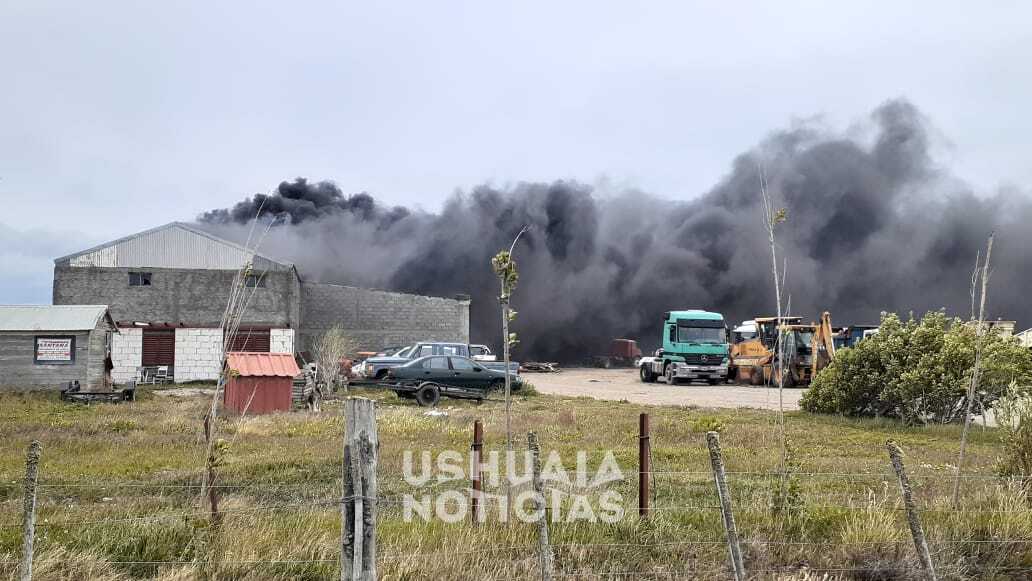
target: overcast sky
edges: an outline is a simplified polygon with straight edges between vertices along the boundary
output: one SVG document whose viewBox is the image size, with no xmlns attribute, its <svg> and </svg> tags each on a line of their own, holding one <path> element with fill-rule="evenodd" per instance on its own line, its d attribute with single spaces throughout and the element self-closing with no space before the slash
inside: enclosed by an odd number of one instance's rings
<svg viewBox="0 0 1032 581">
<path fill-rule="evenodd" d="M 0 302 L 49 302 L 53 257 L 227 204 L 296 176 L 334 180 L 347 192 L 367 191 L 385 202 L 435 208 L 456 188 L 530 180 L 573 179 L 635 186 L 665 197 L 689 199 L 708 189 L 726 172 L 733 157 L 794 119 L 822 116 L 832 127 L 847 128 L 889 97 L 907 97 L 927 115 L 938 132 L 937 160 L 977 188 L 1032 184 L 1032 64 L 1032 4 L 1025 2 L 890 2 L 848 7 L 842 3 L 542 2 L 200 2 L 61 2 L 0 0 L 0 259 L 3 269 Z"/>
</svg>

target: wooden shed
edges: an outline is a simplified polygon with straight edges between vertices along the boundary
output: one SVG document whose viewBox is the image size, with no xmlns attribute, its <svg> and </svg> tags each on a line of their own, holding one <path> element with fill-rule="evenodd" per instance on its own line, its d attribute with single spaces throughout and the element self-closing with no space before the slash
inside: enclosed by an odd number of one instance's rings
<svg viewBox="0 0 1032 581">
<path fill-rule="evenodd" d="M 300 372 L 293 355 L 288 353 L 228 352 L 226 357 L 229 373 L 224 392 L 224 404 L 227 409 L 238 413 L 259 414 L 290 410 L 292 406 L 292 381 Z"/>
<path fill-rule="evenodd" d="M 31 389 L 65 389 L 70 382 L 78 382 L 83 391 L 106 391 L 111 389 L 111 355 L 112 335 L 118 331 L 106 305 L 1 305 L 0 310 L 0 388 Z"/>
</svg>

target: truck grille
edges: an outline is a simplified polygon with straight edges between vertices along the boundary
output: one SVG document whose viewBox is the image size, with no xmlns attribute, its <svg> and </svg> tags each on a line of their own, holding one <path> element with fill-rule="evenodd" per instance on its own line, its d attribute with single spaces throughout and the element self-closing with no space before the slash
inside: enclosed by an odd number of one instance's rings
<svg viewBox="0 0 1032 581">
<path fill-rule="evenodd" d="M 725 356 L 718 354 L 685 354 L 683 356 L 686 363 L 690 365 L 719 365 Z"/>
</svg>

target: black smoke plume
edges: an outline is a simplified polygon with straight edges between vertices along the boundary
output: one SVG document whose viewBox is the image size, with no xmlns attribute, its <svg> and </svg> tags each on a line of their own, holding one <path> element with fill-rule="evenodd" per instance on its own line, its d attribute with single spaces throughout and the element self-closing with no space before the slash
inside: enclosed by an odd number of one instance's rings
<svg viewBox="0 0 1032 581">
<path fill-rule="evenodd" d="M 1014 189 L 979 195 L 933 162 L 927 122 L 916 108 L 906 101 L 890 101 L 877 108 L 863 124 L 844 136 L 810 121 L 775 133 L 733 161 L 730 173 L 710 191 L 685 202 L 636 191 L 601 191 L 577 182 L 525 183 L 503 190 L 484 185 L 449 198 L 439 214 L 384 207 L 364 192 L 346 197 L 334 183 L 283 182 L 272 196 L 257 195 L 228 210 L 213 210 L 200 218 L 207 228 L 238 238 L 261 206 L 263 216 L 280 221 L 263 245 L 263 252 L 294 261 L 308 279 L 434 295 L 471 294 L 471 339 L 499 345 L 498 282 L 490 269 L 490 257 L 509 244 L 524 224 L 532 228 L 515 249 L 522 280 L 513 298 L 521 343 L 516 354 L 524 358 L 575 361 L 606 351 L 610 338 L 630 336 L 649 348 L 659 343 L 661 314 L 670 309 L 703 308 L 720 311 L 732 322 L 775 312 L 769 251 L 761 218 L 759 188 L 761 167 L 779 204 L 787 209 L 788 220 L 778 228 L 779 254 L 787 264 L 786 288 L 793 313 L 812 319 L 822 310 L 831 310 L 834 324 L 877 323 L 880 311 L 913 312 L 942 308 L 965 318 L 970 312 L 969 282 L 976 255 L 992 229 L 998 232 L 988 310 L 994 318 L 1032 320 L 1032 304 L 1025 295 L 1032 272 L 1031 198 Z"/>
</svg>

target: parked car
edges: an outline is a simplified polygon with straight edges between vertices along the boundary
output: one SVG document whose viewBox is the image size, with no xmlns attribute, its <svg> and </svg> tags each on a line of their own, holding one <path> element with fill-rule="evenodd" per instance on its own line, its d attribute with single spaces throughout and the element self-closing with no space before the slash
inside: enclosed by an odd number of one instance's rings
<svg viewBox="0 0 1032 581">
<path fill-rule="evenodd" d="M 389 369 L 405 364 L 415 359 L 432 355 L 470 357 L 470 345 L 462 343 L 442 342 L 420 342 L 402 349 L 392 355 L 384 356 L 369 357 L 359 366 L 358 371 L 364 378 L 379 380 L 386 378 Z M 504 362 L 479 361 L 482 367 L 497 371 L 504 376 Z M 514 376 L 518 374 L 518 363 L 510 361 L 510 371 Z"/>
<path fill-rule="evenodd" d="M 431 355 L 418 358 L 387 370 L 387 380 L 396 387 L 395 391 L 401 396 L 414 398 L 422 405 L 434 406 L 442 395 L 457 397 L 483 399 L 489 392 L 505 388 L 505 371 L 486 368 L 481 363 L 464 356 Z M 523 387 L 519 377 L 513 377 L 511 386 L 514 391 Z"/>
<path fill-rule="evenodd" d="M 476 361 L 497 361 L 497 358 L 488 346 L 480 344 L 469 344 L 469 357 Z"/>
</svg>

